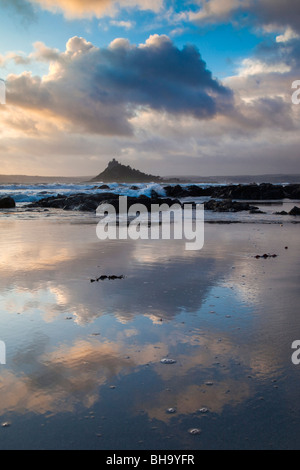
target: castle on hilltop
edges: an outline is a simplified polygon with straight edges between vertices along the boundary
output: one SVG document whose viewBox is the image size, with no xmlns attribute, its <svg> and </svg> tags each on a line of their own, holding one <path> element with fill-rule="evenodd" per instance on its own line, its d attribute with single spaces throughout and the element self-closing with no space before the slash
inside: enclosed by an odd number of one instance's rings
<svg viewBox="0 0 300 470">
<path fill-rule="evenodd" d="M 127 166 L 119 163 L 114 157 L 108 164 L 105 170 L 90 181 L 93 182 L 113 182 L 136 183 L 153 182 L 157 182 L 161 181 L 161 177 L 148 174 L 146 174 L 138 170 L 131 168 L 128 164 Z"/>
</svg>

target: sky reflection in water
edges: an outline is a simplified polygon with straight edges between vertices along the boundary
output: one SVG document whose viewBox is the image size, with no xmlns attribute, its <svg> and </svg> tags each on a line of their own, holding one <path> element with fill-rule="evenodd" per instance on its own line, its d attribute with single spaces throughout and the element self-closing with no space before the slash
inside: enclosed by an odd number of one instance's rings
<svg viewBox="0 0 300 470">
<path fill-rule="evenodd" d="M 1 422 L 10 421 L 13 425 L 1 432 L 1 448 L 99 448 L 109 449 L 144 448 L 160 449 L 298 447 L 299 408 L 297 404 L 298 370 L 291 362 L 291 343 L 298 337 L 299 261 L 298 226 L 241 224 L 222 226 L 206 224 L 204 250 L 187 252 L 182 241 L 146 241 L 101 242 L 96 238 L 95 225 L 41 220 L 1 222 L 1 247 L 0 336 L 7 346 L 7 364 L 0 366 Z M 90 279 L 103 274 L 123 274 L 126 279 L 91 283 Z M 255 254 L 275 251 L 279 258 L 268 260 L 255 260 Z M 188 428 L 201 427 L 201 436 L 189 436 Z M 177 361 L 171 365 L 160 364 L 160 360 L 167 356 Z M 166 413 L 169 407 L 175 408 L 176 413 Z M 200 413 L 200 408 L 206 408 L 208 413 Z"/>
</svg>

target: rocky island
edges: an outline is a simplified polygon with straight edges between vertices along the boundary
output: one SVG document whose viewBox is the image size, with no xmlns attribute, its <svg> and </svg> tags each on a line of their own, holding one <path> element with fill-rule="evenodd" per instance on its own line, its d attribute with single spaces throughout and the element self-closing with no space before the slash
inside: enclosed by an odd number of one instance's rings
<svg viewBox="0 0 300 470">
<path fill-rule="evenodd" d="M 134 183 L 157 182 L 161 182 L 161 178 L 159 176 L 155 176 L 148 174 L 146 174 L 138 170 L 132 168 L 128 165 L 124 165 L 120 163 L 114 158 L 108 164 L 107 168 L 102 172 L 95 177 L 90 180 L 90 182 L 111 182 Z"/>
</svg>

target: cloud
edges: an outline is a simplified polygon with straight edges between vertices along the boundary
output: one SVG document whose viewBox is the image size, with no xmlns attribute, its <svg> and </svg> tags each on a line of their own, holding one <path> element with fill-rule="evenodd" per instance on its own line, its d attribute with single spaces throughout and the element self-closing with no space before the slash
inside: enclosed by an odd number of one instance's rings
<svg viewBox="0 0 300 470">
<path fill-rule="evenodd" d="M 250 10 L 255 16 L 260 23 L 265 24 L 272 24 L 279 27 L 291 27 L 295 31 L 300 32 L 300 2 L 297 0 L 285 0 L 284 2 L 281 0 L 261 0 L 258 2 L 251 0 Z"/>
<path fill-rule="evenodd" d="M 25 23 L 36 19 L 36 13 L 38 8 L 54 13 L 62 13 L 68 20 L 86 18 L 91 19 L 95 17 L 100 18 L 107 15 L 110 16 L 115 16 L 121 8 L 136 8 L 140 10 L 150 10 L 156 13 L 163 9 L 163 0 L 124 0 L 120 1 L 116 0 L 1 0 L 1 4 L 12 11 L 18 13 L 23 19 Z"/>
<path fill-rule="evenodd" d="M 111 16 L 115 15 L 119 8 L 135 7 L 142 10 L 150 10 L 157 12 L 163 7 L 163 0 L 122 0 L 122 2 L 115 0 L 30 0 L 31 3 L 39 6 L 43 9 L 56 13 L 57 12 L 62 12 L 66 18 L 70 19 L 81 18 L 90 18 L 95 17 L 99 18 L 105 15 L 109 15 Z"/>
<path fill-rule="evenodd" d="M 272 64 L 269 64 L 255 58 L 247 58 L 243 60 L 241 65 L 239 69 L 239 75 L 242 76 L 256 75 L 260 74 L 279 73 L 281 74 L 289 72 L 292 68 L 284 62 L 280 62 Z"/>
<path fill-rule="evenodd" d="M 189 16 L 190 20 L 200 23 L 216 23 L 226 21 L 233 21 L 242 16 L 245 20 L 245 17 L 257 25 L 264 26 L 271 25 L 277 28 L 291 28 L 296 32 L 300 32 L 300 2 L 297 0 L 287 0 L 283 2 L 282 0 L 251 0 L 197 0 L 201 8 L 197 11 L 190 12 Z"/>
<path fill-rule="evenodd" d="M 11 51 L 13 52 L 8 52 L 4 55 L 0 54 L 0 67 L 6 67 L 7 64 L 11 61 L 12 61 L 17 65 L 26 65 L 30 63 L 30 58 L 25 56 L 25 54 Z"/>
<path fill-rule="evenodd" d="M 251 0 L 201 0 L 197 3 L 200 3 L 201 8 L 197 11 L 190 12 L 189 16 L 190 20 L 197 22 L 204 22 L 213 23 L 221 21 L 225 21 L 229 20 L 234 12 L 245 7 L 249 6 Z"/>
<path fill-rule="evenodd" d="M 127 30 L 132 29 L 135 25 L 136 24 L 132 21 L 123 21 L 111 20 L 110 23 L 113 27 L 114 26 L 126 29 Z"/>
<path fill-rule="evenodd" d="M 47 47 L 44 43 L 38 41 L 33 44 L 35 50 L 27 56 L 25 53 L 21 52 L 10 51 L 5 54 L 0 54 L 0 67 L 6 67 L 9 62 L 14 62 L 15 65 L 26 65 L 30 64 L 35 61 L 48 63 L 52 61 L 59 61 L 60 57 L 59 50 Z"/>
<path fill-rule="evenodd" d="M 284 32 L 283 34 L 277 36 L 276 38 L 276 42 L 279 43 L 284 43 L 289 42 L 294 39 L 296 39 L 300 37 L 292 28 L 288 27 Z"/>
<path fill-rule="evenodd" d="M 293 106 L 291 100 L 291 83 L 300 77 L 300 41 L 293 29 L 274 29 L 274 24 L 269 29 L 276 33 L 272 42 L 269 38 L 258 46 L 250 57 L 242 59 L 234 75 L 219 82 L 208 69 L 197 48 L 190 45 L 178 49 L 167 35 L 151 35 L 144 43 L 137 45 L 124 38 L 116 38 L 106 47 L 100 48 L 80 37 L 69 38 L 64 51 L 51 48 L 41 42 L 36 42 L 31 53 L 9 52 L 0 57 L 5 65 L 10 61 L 37 69 L 38 61 L 49 66 L 48 73 L 40 78 L 27 71 L 7 77 L 7 105 L 0 110 L 1 127 L 0 134 L 5 173 L 19 172 L 37 174 L 95 174 L 107 163 L 108 159 L 116 155 L 128 163 L 150 173 L 168 174 L 172 172 L 190 174 L 241 173 L 299 172 L 299 138 L 300 106 Z M 279 33 L 284 37 L 277 40 Z"/>
<path fill-rule="evenodd" d="M 232 96 L 231 91 L 213 78 L 198 50 L 191 45 L 178 49 L 167 36 L 154 35 L 149 37 L 145 43 L 138 46 L 132 45 L 125 39 L 116 39 L 106 48 L 99 48 L 82 38 L 74 37 L 68 41 L 64 52 L 60 53 L 55 49 L 48 48 L 41 42 L 35 43 L 35 51 L 29 55 L 30 60 L 50 61 L 49 74 L 43 77 L 34 76 L 29 72 L 7 76 L 7 101 L 12 105 L 39 114 L 48 114 L 60 121 L 72 132 L 94 133 L 102 135 L 129 135 L 134 133 L 130 120 L 139 113 L 141 107 L 174 114 L 192 115 L 197 119 L 209 119 L 220 113 L 227 113 L 232 107 Z"/>
</svg>

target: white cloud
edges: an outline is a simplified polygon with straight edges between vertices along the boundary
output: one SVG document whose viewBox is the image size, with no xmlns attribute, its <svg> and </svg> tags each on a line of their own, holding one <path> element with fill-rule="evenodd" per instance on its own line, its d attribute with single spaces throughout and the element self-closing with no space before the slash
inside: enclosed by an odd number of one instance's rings
<svg viewBox="0 0 300 470">
<path fill-rule="evenodd" d="M 142 10 L 150 10 L 157 12 L 163 7 L 163 0 L 124 0 L 120 1 L 116 0 L 29 0 L 32 4 L 36 4 L 44 9 L 55 13 L 58 12 L 63 12 L 66 18 L 70 19 L 79 18 L 91 18 L 95 17 L 100 18 L 106 15 L 115 16 L 117 12 L 120 8 L 136 7 Z"/>
<path fill-rule="evenodd" d="M 296 39 L 300 37 L 291 27 L 288 27 L 283 34 L 277 36 L 276 38 L 276 42 L 279 43 L 285 43 L 290 41 L 294 39 Z"/>
<path fill-rule="evenodd" d="M 284 62 L 277 63 L 271 64 L 266 63 L 258 59 L 247 58 L 243 60 L 241 65 L 238 70 L 238 75 L 244 77 L 251 75 L 269 74 L 274 73 L 278 73 L 282 74 L 290 72 L 291 67 Z"/>
<path fill-rule="evenodd" d="M 120 20 L 120 21 L 115 20 L 111 20 L 110 23 L 113 27 L 114 26 L 126 29 L 127 30 L 132 29 L 135 25 L 136 24 L 132 21 L 124 21 Z"/>
</svg>

